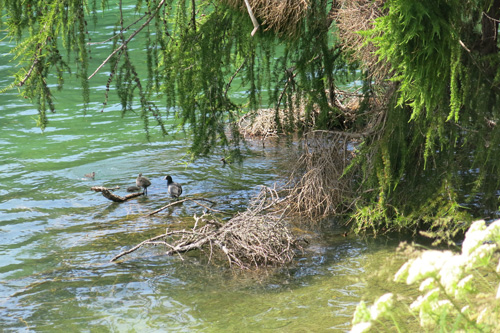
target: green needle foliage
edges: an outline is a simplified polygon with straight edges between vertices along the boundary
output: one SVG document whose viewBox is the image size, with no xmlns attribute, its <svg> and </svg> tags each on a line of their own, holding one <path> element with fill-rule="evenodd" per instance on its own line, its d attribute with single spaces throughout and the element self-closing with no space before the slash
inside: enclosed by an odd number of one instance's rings
<svg viewBox="0 0 500 333">
<path fill-rule="evenodd" d="M 500 74 L 497 35 L 500 1 L 468 0 L 390 0 L 385 3 L 385 15 L 377 19 L 373 29 L 362 33 L 377 49 L 376 53 L 381 61 L 389 64 L 392 70 L 391 80 L 396 84 L 397 91 L 393 96 L 381 136 L 372 142 L 364 143 L 365 156 L 364 163 L 368 181 L 363 185 L 372 190 L 356 216 L 359 229 L 390 227 L 404 228 L 424 225 L 432 230 L 461 229 L 465 226 L 456 222 L 465 219 L 464 212 L 481 215 L 493 213 L 498 208 L 498 191 L 500 184 L 500 132 L 496 125 L 500 119 Z"/>
<path fill-rule="evenodd" d="M 178 129 L 189 129 L 193 134 L 192 155 L 206 154 L 216 147 L 239 149 L 241 139 L 235 122 L 246 110 L 272 106 L 275 110 L 277 126 L 281 132 L 308 131 L 307 124 L 314 124 L 314 128 L 344 130 L 342 118 L 345 114 L 336 105 L 336 86 L 355 71 L 355 66 L 346 65 L 344 49 L 337 37 L 332 15 L 351 1 L 293 1 L 249 0 L 260 26 L 255 36 L 249 34 L 254 28 L 243 0 L 100 0 L 0 0 L 1 25 L 6 37 L 17 42 L 11 53 L 19 66 L 10 88 L 17 87 L 22 95 L 35 103 L 39 111 L 38 125 L 43 129 L 55 107 L 52 90 L 62 88 L 67 74 L 71 73 L 81 80 L 84 108 L 89 109 L 90 84 L 97 73 L 105 70 L 109 73 L 103 100 L 105 108 L 110 94 L 115 92 L 121 103 L 123 114 L 133 112 L 139 104 L 146 135 L 155 127 L 167 136 L 166 119 L 177 119 Z M 362 133 L 365 138 L 354 161 L 360 166 L 348 169 L 364 173 L 354 175 L 353 187 L 360 186 L 354 214 L 357 230 L 404 229 L 426 228 L 431 234 L 449 238 L 466 226 L 457 222 L 467 220 L 469 215 L 486 215 L 497 209 L 500 180 L 499 82 L 500 76 L 497 33 L 500 14 L 500 0 L 386 0 L 371 30 L 360 32 L 385 68 L 394 91 L 383 107 L 384 116 L 371 121 L 361 107 L 354 128 L 361 128 L 367 124 L 377 124 Z M 91 27 L 99 28 L 100 18 L 111 9 L 116 15 L 115 31 L 104 41 L 91 41 Z M 108 58 L 92 60 L 90 54 L 95 44 L 108 48 Z M 387 83 L 366 81 L 363 85 L 365 95 L 378 91 Z M 246 88 L 245 100 L 237 100 L 230 94 L 237 84 Z M 298 124 L 293 114 L 304 111 L 305 120 Z M 377 6 L 381 1 L 353 1 Z M 129 10 L 131 4 L 137 6 L 134 13 Z M 283 109 L 287 112 L 285 117 L 278 117 Z"/>
<path fill-rule="evenodd" d="M 62 88 L 64 81 L 63 73 L 70 71 L 68 63 L 76 60 L 77 65 L 76 74 L 81 80 L 83 101 L 87 104 L 89 100 L 89 92 L 87 79 L 88 61 L 88 55 L 86 41 L 86 31 L 85 9 L 83 1 L 52 1 L 48 3 L 44 1 L 29 1 L 1 0 L 0 4 L 1 22 L 2 26 L 7 28 L 7 37 L 16 39 L 19 43 L 12 51 L 18 63 L 25 66 L 15 74 L 15 81 L 10 88 L 15 85 L 22 87 L 21 94 L 24 98 L 29 98 L 37 105 L 39 112 L 38 124 L 43 130 L 47 123 L 47 111 L 54 112 L 55 108 L 50 86 L 53 79 L 48 77 L 54 74 L 58 89 Z M 61 47 L 71 52 L 60 52 Z M 74 55 L 75 59 L 71 60 L 70 55 Z M 62 56 L 62 54 L 68 54 L 67 58 Z"/>
<path fill-rule="evenodd" d="M 328 90 L 333 97 L 335 71 L 345 73 L 347 67 L 339 55 L 338 47 L 333 44 L 332 21 L 328 16 L 332 6 L 327 1 L 301 2 L 286 8 L 288 17 L 279 18 L 271 27 L 262 23 L 266 18 L 258 17 L 261 25 L 255 37 L 250 35 L 253 26 L 243 1 L 221 0 L 206 1 L 194 0 L 122 0 L 118 1 L 76 0 L 0 0 L 3 26 L 7 28 L 7 37 L 18 42 L 12 53 L 21 67 L 10 87 L 20 87 L 20 93 L 36 102 L 39 112 L 39 126 L 43 129 L 48 122 L 47 111 L 55 111 L 51 84 L 55 74 L 61 88 L 70 69 L 81 79 L 85 108 L 89 108 L 89 86 L 97 73 L 106 70 L 109 75 L 103 100 L 105 109 L 112 92 L 117 94 L 124 114 L 130 113 L 140 104 L 139 116 L 143 119 L 145 131 L 148 138 L 152 120 L 163 134 L 167 135 L 166 118 L 177 119 L 178 129 L 188 129 L 193 132 L 192 156 L 206 154 L 216 147 L 239 148 L 240 135 L 236 127 L 236 121 L 243 111 L 269 105 L 293 110 L 292 103 L 299 104 L 302 96 L 309 96 L 311 106 L 314 102 L 322 106 L 323 125 L 331 122 L 330 116 L 336 112 L 326 103 Z M 99 29 L 100 18 L 111 9 L 116 15 L 116 26 L 108 41 L 91 41 L 92 29 Z M 94 45 L 109 48 L 109 58 L 92 60 L 89 55 Z M 236 84 L 240 84 L 247 89 L 246 100 L 237 102 L 230 94 Z M 296 123 L 282 125 L 282 131 L 294 130 Z M 269 2 L 252 0 L 255 10 Z M 130 4 L 136 4 L 135 12 L 130 11 Z M 295 101 L 290 97 L 292 92 L 299 97 Z M 290 83 L 293 79 L 293 90 Z"/>
</svg>

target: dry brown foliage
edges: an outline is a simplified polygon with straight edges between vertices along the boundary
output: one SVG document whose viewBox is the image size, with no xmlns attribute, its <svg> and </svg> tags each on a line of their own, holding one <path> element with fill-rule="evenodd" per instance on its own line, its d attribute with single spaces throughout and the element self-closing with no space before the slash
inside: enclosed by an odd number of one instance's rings
<svg viewBox="0 0 500 333">
<path fill-rule="evenodd" d="M 342 41 L 343 48 L 351 53 L 352 57 L 360 62 L 361 65 L 365 67 L 374 79 L 384 79 L 388 73 L 389 68 L 386 63 L 380 62 L 375 53 L 376 49 L 374 45 L 370 43 L 366 43 L 364 38 L 357 32 L 372 29 L 373 25 L 375 19 L 383 15 L 383 7 L 385 0 L 339 0 L 339 5 L 334 14 L 334 19 L 336 22 L 339 30 L 339 34 Z"/>
<path fill-rule="evenodd" d="M 307 117 L 305 110 L 306 102 L 303 98 L 300 103 L 296 103 L 296 96 L 291 97 L 294 107 L 293 111 L 287 108 L 269 108 L 253 110 L 242 116 L 238 123 L 239 130 L 245 137 L 258 138 L 264 140 L 271 137 L 276 137 L 280 134 L 278 131 L 277 116 L 281 125 L 291 124 L 295 127 L 300 128 L 314 128 L 316 124 L 316 119 L 320 113 L 320 107 L 316 104 L 312 106 L 312 110 Z M 355 122 L 358 110 L 363 96 L 357 91 L 350 92 L 338 89 L 335 89 L 334 95 L 335 95 L 334 105 L 329 105 L 347 122 Z M 286 93 L 286 86 L 283 94 Z"/>
<path fill-rule="evenodd" d="M 277 109 L 260 109 L 251 111 L 240 118 L 238 125 L 241 133 L 246 137 L 259 138 L 263 140 L 273 137 L 276 137 L 280 134 L 278 130 L 278 125 L 276 121 L 276 112 L 278 112 L 278 116 L 281 124 L 285 124 L 291 121 L 295 126 L 305 122 L 306 117 L 304 112 L 304 108 L 302 108 L 296 112 L 289 112 L 289 110 L 283 109 L 275 110 Z M 306 127 L 310 127 L 314 126 L 314 116 L 310 118 L 311 123 Z"/>
<path fill-rule="evenodd" d="M 266 30 L 273 30 L 280 35 L 295 36 L 300 26 L 300 21 L 305 17 L 309 4 L 309 0 L 248 0 L 255 16 L 260 20 L 262 25 L 266 26 Z M 220 1 L 231 7 L 244 12 L 247 12 L 244 0 L 222 0 Z"/>
<path fill-rule="evenodd" d="M 275 109 L 259 109 L 250 112 L 242 116 L 239 121 L 238 124 L 240 131 L 244 136 L 259 137 L 265 139 L 278 136 L 278 130 L 277 125 L 275 119 Z"/>
<path fill-rule="evenodd" d="M 357 138 L 347 133 L 323 131 L 314 131 L 307 133 L 302 142 L 302 153 L 295 165 L 286 188 L 289 188 L 286 203 L 288 212 L 314 218 L 345 213 L 354 203 L 356 197 L 353 188 L 353 181 L 351 177 L 343 175 L 345 169 L 351 161 L 354 155 L 353 148 Z"/>
<path fill-rule="evenodd" d="M 303 216 L 313 220 L 332 215 L 343 214 L 349 211 L 359 198 L 358 184 L 353 178 L 359 176 L 359 172 L 353 166 L 348 174 L 344 174 L 354 157 L 356 145 L 365 138 L 379 135 L 384 128 L 387 114 L 386 107 L 395 89 L 395 84 L 386 84 L 378 90 L 376 95 L 365 100 L 368 106 L 365 110 L 360 109 L 361 96 L 356 92 L 348 92 L 336 90 L 335 106 L 345 119 L 353 124 L 360 118 L 363 125 L 354 132 L 354 128 L 349 131 L 313 131 L 306 133 L 300 141 L 301 147 L 294 162 L 290 166 L 290 175 L 285 186 L 280 189 L 280 194 L 283 198 L 282 206 L 287 214 Z M 276 121 L 276 109 L 260 109 L 245 115 L 239 122 L 240 130 L 246 137 L 265 139 L 280 135 Z M 291 117 L 295 125 L 302 128 L 314 128 L 314 114 L 319 114 L 319 109 L 312 112 L 313 116 L 308 118 L 309 124 L 305 123 L 305 118 L 304 108 L 297 107 L 294 111 L 278 109 L 278 114 L 283 125 Z"/>
</svg>

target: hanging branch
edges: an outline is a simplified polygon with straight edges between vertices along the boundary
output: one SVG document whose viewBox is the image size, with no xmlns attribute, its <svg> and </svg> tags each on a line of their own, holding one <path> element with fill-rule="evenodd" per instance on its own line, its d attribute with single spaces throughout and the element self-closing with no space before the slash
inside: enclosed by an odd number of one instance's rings
<svg viewBox="0 0 500 333">
<path fill-rule="evenodd" d="M 244 60 L 237 70 L 235 72 L 231 77 L 226 85 L 226 87 L 224 91 L 224 95 L 227 99 L 227 95 L 228 91 L 229 90 L 232 83 L 232 82 L 237 75 L 246 63 L 246 59 L 244 59 Z"/>
<path fill-rule="evenodd" d="M 43 46 L 47 45 L 47 40 L 45 39 L 42 43 L 38 43 L 37 48 L 35 52 L 33 57 L 33 61 L 31 66 L 24 78 L 19 82 L 18 86 L 23 86 L 30 77 L 35 67 L 38 63 L 39 61 L 39 57 L 42 53 Z M 46 30 L 47 24 L 46 22 L 41 30 L 40 28 L 39 34 L 40 34 Z"/>
<path fill-rule="evenodd" d="M 192 19 L 191 17 L 193 27 L 193 31 L 197 32 L 196 31 L 196 12 L 195 8 L 196 5 L 195 0 L 193 0 L 191 1 L 192 9 Z"/>
<path fill-rule="evenodd" d="M 252 32 L 251 33 L 252 38 L 258 29 L 259 27 L 257 20 L 254 15 L 251 7 L 248 1 L 249 0 L 244 0 L 247 8 L 248 13 L 251 19 L 254 26 L 254 28 Z"/>
<path fill-rule="evenodd" d="M 294 78 L 299 74 L 293 72 L 295 68 L 290 68 L 286 70 L 287 77 L 287 81 L 278 99 L 276 108 L 276 112 L 279 112 L 281 101 L 287 90 L 287 89 L 289 86 L 290 85 L 294 86 L 295 84 Z"/>
<path fill-rule="evenodd" d="M 21 86 L 23 86 L 30 77 L 35 67 L 38 63 L 39 61 L 38 56 L 39 55 L 35 54 L 33 63 L 32 64 L 30 68 L 24 78 L 20 81 L 18 85 Z"/>
<path fill-rule="evenodd" d="M 88 78 L 89 80 L 99 72 L 102 67 L 107 64 L 112 57 L 117 53 L 123 49 L 126 48 L 127 44 L 139 33 L 149 24 L 164 4 L 166 0 L 162 0 L 151 14 L 149 18 L 135 31 L 131 34 L 129 38 L 127 39 L 117 48 L 108 56 Z"/>
</svg>

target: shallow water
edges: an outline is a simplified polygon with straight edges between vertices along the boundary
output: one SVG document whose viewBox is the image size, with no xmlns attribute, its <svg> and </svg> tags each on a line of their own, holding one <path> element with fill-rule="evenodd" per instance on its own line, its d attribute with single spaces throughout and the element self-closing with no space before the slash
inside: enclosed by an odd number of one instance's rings
<svg viewBox="0 0 500 333">
<path fill-rule="evenodd" d="M 363 240 L 354 236 L 342 237 L 342 228 L 330 221 L 288 268 L 241 272 L 208 264 L 195 253 L 183 258 L 162 256 L 162 248 L 148 247 L 135 252 L 117 264 L 108 262 L 115 255 L 148 238 L 164 232 L 166 227 L 189 222 L 192 215 L 202 211 L 191 203 L 177 206 L 151 217 L 143 216 L 169 202 L 164 176 L 168 174 L 183 185 L 185 196 L 199 195 L 217 202 L 217 209 L 234 212 L 244 210 L 261 185 L 271 186 L 280 179 L 281 166 L 286 160 L 286 145 L 249 144 L 252 151 L 242 163 L 221 167 L 221 152 L 188 164 L 185 159 L 189 140 L 182 132 L 172 131 L 168 137 L 162 137 L 153 129 L 150 142 L 146 140 L 141 119 L 132 114 L 122 117 L 119 104 L 111 100 L 104 112 L 100 112 L 103 99 L 102 87 L 107 75 L 103 74 L 93 84 L 90 109 L 85 113 L 81 108 L 80 90 L 68 79 L 66 90 L 56 95 L 57 113 L 49 115 L 50 124 L 43 133 L 36 125 L 36 109 L 10 91 L 0 95 L 0 274 L 0 327 L 5 331 L 179 331 L 228 332 L 239 331 L 318 332 L 328 330 L 348 331 L 355 306 L 362 299 L 372 300 L 389 290 L 389 270 L 395 271 L 404 259 L 393 255 L 399 241 L 387 239 Z M 121 186 L 116 194 L 125 195 L 124 188 L 134 184 L 138 173 L 142 173 L 152 181 L 147 195 L 118 205 L 89 190 L 91 186 Z M 8 61 L 0 62 L 0 89 L 10 83 L 12 70 Z M 0 54 L 4 55 L 13 44 L 0 41 Z M 88 179 L 83 175 L 95 171 L 96 179 Z"/>
<path fill-rule="evenodd" d="M 183 185 L 185 195 L 199 195 L 217 202 L 217 209 L 232 211 L 244 210 L 250 198 L 257 193 L 260 185 L 271 185 L 279 179 L 279 166 L 284 157 L 281 148 L 255 146 L 252 154 L 240 165 L 221 166 L 218 156 L 204 158 L 187 165 L 180 163 L 189 142 L 182 138 L 156 138 L 150 143 L 146 142 L 140 120 L 119 118 L 119 110 L 86 115 L 77 110 L 62 111 L 51 119 L 49 130 L 42 134 L 30 120 L 34 112 L 28 105 L 7 108 L 2 103 L 0 115 L 3 148 L 0 153 L 2 173 L 0 204 L 0 323 L 4 330 L 52 331 L 56 330 L 129 331 L 298 331 L 347 330 L 356 304 L 363 298 L 371 299 L 384 293 L 383 288 L 368 289 L 369 285 L 384 285 L 385 277 L 376 276 L 370 267 L 392 255 L 397 241 L 365 241 L 353 236 L 342 237 L 340 227 L 333 226 L 314 239 L 289 268 L 251 272 L 239 272 L 209 265 L 195 253 L 184 258 L 162 256 L 162 248 L 149 247 L 135 252 L 117 264 L 108 262 L 113 256 L 145 239 L 163 233 L 166 227 L 185 222 L 200 209 L 192 204 L 183 204 L 149 218 L 143 215 L 170 202 L 163 177 L 167 172 Z M 140 171 L 152 180 L 148 196 L 117 205 L 89 189 L 95 185 L 127 187 L 132 184 Z M 97 172 L 94 180 L 82 176 L 92 171 Z M 5 119 L 16 120 L 5 127 Z M 127 126 L 127 135 L 120 132 Z"/>
</svg>

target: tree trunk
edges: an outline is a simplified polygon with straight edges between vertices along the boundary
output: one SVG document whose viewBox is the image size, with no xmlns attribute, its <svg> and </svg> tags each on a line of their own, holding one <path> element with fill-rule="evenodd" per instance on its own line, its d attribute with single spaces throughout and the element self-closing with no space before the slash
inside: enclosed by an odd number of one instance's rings
<svg viewBox="0 0 500 333">
<path fill-rule="evenodd" d="M 483 12 L 482 21 L 482 28 L 481 51 L 482 54 L 492 54 L 498 52 L 497 42 L 498 34 L 498 26 L 500 14 L 500 0 L 494 0 L 487 13 Z"/>
</svg>

